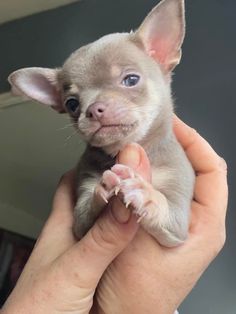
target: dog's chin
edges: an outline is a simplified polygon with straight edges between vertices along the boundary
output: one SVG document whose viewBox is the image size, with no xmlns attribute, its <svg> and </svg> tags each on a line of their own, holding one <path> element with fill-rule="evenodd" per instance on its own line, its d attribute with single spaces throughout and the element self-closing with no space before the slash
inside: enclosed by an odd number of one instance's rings
<svg viewBox="0 0 236 314">
<path fill-rule="evenodd" d="M 110 125 L 102 126 L 95 132 L 93 134 L 88 141 L 91 146 L 103 148 L 108 152 L 114 154 L 113 150 L 117 150 L 117 151 L 128 142 L 132 141 L 132 139 L 134 135 L 137 128 L 138 123 L 134 122 L 136 123 L 130 124 Z"/>
</svg>

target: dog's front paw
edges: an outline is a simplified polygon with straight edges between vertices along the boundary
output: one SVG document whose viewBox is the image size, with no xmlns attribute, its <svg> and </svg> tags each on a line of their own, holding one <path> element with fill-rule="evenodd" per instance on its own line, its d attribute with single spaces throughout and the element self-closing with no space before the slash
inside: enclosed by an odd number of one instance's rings
<svg viewBox="0 0 236 314">
<path fill-rule="evenodd" d="M 125 206 L 130 208 L 134 214 L 138 216 L 138 222 L 142 221 L 147 223 L 151 220 L 155 218 L 158 213 L 158 209 L 157 200 L 155 199 L 156 195 L 154 188 L 140 176 L 134 172 L 131 168 L 123 165 L 116 164 L 116 165 L 112 167 L 111 171 L 117 175 L 120 179 L 120 182 L 115 189 L 115 194 L 119 196 L 123 202 Z"/>
<path fill-rule="evenodd" d="M 95 188 L 94 195 L 95 201 L 106 203 L 108 203 L 108 202 L 115 193 L 116 187 L 119 186 L 121 180 L 120 180 L 119 176 L 110 170 L 106 170 L 103 174 L 100 182 L 99 183 Z"/>
</svg>

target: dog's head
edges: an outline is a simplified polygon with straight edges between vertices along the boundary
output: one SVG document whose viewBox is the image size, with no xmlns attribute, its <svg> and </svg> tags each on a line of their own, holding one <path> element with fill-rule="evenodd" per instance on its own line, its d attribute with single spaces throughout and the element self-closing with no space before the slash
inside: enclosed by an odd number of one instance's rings
<svg viewBox="0 0 236 314">
<path fill-rule="evenodd" d="M 111 34 L 104 37 L 75 51 L 66 61 L 62 68 L 57 69 L 37 68 L 26 68 L 13 72 L 9 77 L 9 82 L 19 92 L 37 101 L 50 106 L 59 112 L 68 112 L 83 138 L 93 146 L 102 147 L 109 153 L 114 153 L 122 145 L 132 141 L 139 141 L 143 139 L 159 116 L 166 110 L 171 110 L 170 91 L 171 72 L 180 61 L 181 57 L 181 46 L 183 42 L 185 31 L 184 0 L 163 0 L 149 14 L 136 32 Z"/>
</svg>

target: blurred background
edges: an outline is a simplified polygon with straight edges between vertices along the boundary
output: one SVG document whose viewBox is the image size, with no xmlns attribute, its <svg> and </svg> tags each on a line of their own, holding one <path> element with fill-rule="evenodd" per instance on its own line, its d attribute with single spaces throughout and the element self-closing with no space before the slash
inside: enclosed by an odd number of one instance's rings
<svg viewBox="0 0 236 314">
<path fill-rule="evenodd" d="M 137 28 L 151 8 L 157 4 L 159 0 L 83 0 L 79 1 L 63 0 L 0 0 L 0 229 L 0 300 L 4 299 L 2 288 L 6 283 L 11 267 L 6 266 L 16 261 L 14 255 L 16 244 L 21 248 L 24 262 L 50 211 L 52 197 L 58 180 L 63 173 L 75 165 L 84 147 L 74 130 L 69 127 L 70 121 L 66 116 L 56 114 L 52 110 L 41 105 L 11 96 L 7 78 L 10 73 L 18 68 L 30 66 L 57 67 L 77 48 L 108 33 L 127 31 Z M 227 223 L 227 242 L 224 249 L 204 274 L 195 288 L 180 308 L 180 314 L 197 314 L 201 313 L 212 314 L 236 314 L 236 216 L 234 208 L 236 179 L 235 173 L 236 161 L 235 155 L 236 113 L 235 89 L 236 77 L 236 0 L 186 0 L 187 34 L 183 49 L 183 58 L 174 75 L 173 90 L 176 101 L 176 111 L 181 118 L 200 132 L 227 161 L 229 169 L 230 196 Z"/>
</svg>

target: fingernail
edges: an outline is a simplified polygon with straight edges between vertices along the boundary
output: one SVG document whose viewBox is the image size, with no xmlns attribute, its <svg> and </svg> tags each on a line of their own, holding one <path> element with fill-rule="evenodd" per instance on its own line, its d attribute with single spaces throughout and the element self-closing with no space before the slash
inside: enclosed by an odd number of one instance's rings
<svg viewBox="0 0 236 314">
<path fill-rule="evenodd" d="M 112 204 L 111 211 L 112 214 L 116 221 L 121 224 L 124 224 L 128 222 L 130 218 L 131 214 L 130 209 L 126 208 L 121 202 L 119 199 L 115 199 Z"/>
<path fill-rule="evenodd" d="M 138 145 L 134 143 L 126 146 L 119 154 L 117 160 L 117 162 L 133 168 L 135 168 L 139 166 L 141 157 L 140 156 L 140 150 Z"/>
</svg>

